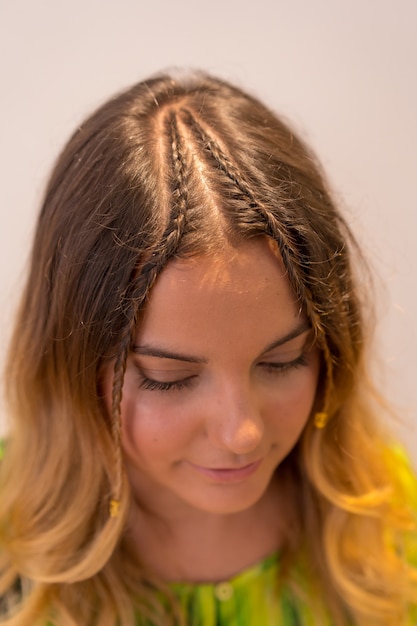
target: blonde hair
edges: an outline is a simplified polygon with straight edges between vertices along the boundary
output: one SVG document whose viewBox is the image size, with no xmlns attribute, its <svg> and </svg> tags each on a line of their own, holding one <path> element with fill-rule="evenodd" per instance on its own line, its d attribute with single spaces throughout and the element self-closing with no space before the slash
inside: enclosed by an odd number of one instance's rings
<svg viewBox="0 0 417 626">
<path fill-rule="evenodd" d="M 167 610 L 160 594 L 170 592 L 133 558 L 124 529 L 129 506 L 129 487 L 124 477 L 120 446 L 120 404 L 125 368 L 133 333 L 153 285 L 169 259 L 215 250 L 226 237 L 235 242 L 262 235 L 276 241 L 292 286 L 311 323 L 323 360 L 315 409 L 325 408 L 330 420 L 324 430 L 316 429 L 312 416 L 297 446 L 283 463 L 282 472 L 297 495 L 295 505 L 298 524 L 289 538 L 286 553 L 288 578 L 295 563 L 302 561 L 305 581 L 317 580 L 314 593 L 320 593 L 336 624 L 373 624 L 396 626 L 403 621 L 408 602 L 416 600 L 416 572 L 407 566 L 402 551 L 407 531 L 415 531 L 415 518 L 408 505 L 393 454 L 377 426 L 364 364 L 365 347 L 362 308 L 349 257 L 356 243 L 332 199 L 315 157 L 290 128 L 254 98 L 227 83 L 200 73 L 179 79 L 163 75 L 141 83 L 107 102 L 80 126 L 59 157 L 47 189 L 36 232 L 28 280 L 11 344 L 6 379 L 8 406 L 14 422 L 2 467 L 0 512 L 1 592 L 11 607 L 9 625 L 29 626 L 51 620 L 63 626 L 94 623 L 98 626 L 132 625 L 138 614 L 160 625 L 181 621 L 181 616 Z M 104 366 L 115 360 L 112 415 L 104 410 L 99 383 Z M 109 502 L 113 497 L 121 501 L 120 517 L 109 518 Z"/>
</svg>

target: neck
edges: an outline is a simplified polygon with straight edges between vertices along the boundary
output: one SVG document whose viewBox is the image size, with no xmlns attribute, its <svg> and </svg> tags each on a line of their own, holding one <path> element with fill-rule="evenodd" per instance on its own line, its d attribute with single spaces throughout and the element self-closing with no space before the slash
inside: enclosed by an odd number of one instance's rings
<svg viewBox="0 0 417 626">
<path fill-rule="evenodd" d="M 260 500 L 250 508 L 241 512 L 227 515 L 216 515 L 190 508 L 172 511 L 169 517 L 145 510 L 134 504 L 129 522 L 130 535 L 142 563 L 162 580 L 184 582 L 213 582 L 227 579 L 282 547 L 287 530 L 288 508 L 288 500 L 277 480 L 273 480 Z"/>
</svg>

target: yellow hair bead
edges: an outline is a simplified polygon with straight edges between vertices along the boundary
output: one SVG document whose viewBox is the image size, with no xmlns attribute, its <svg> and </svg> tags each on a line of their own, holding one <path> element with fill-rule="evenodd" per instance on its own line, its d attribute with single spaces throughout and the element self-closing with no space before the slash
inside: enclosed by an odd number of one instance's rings
<svg viewBox="0 0 417 626">
<path fill-rule="evenodd" d="M 110 517 L 114 518 L 119 516 L 120 510 L 120 501 L 112 499 L 110 502 L 110 508 L 109 506 L 110 512 Z"/>
<path fill-rule="evenodd" d="M 328 421 L 328 413 L 323 411 L 324 412 L 316 412 L 314 418 L 314 423 L 316 427 L 316 428 L 323 429 L 326 425 Z"/>
</svg>

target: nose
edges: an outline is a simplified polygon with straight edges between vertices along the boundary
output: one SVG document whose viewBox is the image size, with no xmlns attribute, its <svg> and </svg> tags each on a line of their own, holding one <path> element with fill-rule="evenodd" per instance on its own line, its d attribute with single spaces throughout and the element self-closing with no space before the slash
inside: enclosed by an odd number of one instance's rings
<svg viewBox="0 0 417 626">
<path fill-rule="evenodd" d="M 257 400 L 241 390 L 228 387 L 221 395 L 217 395 L 216 400 L 213 404 L 213 410 L 207 416 L 207 430 L 209 437 L 216 446 L 237 455 L 247 455 L 255 451 L 261 443 L 264 433 L 264 424 Z"/>
</svg>

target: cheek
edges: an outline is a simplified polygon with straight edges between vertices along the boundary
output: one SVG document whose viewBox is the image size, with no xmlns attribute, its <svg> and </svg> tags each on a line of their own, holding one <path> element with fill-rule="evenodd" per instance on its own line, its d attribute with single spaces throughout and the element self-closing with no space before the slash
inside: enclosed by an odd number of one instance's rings
<svg viewBox="0 0 417 626">
<path fill-rule="evenodd" d="M 145 459 L 152 459 L 156 460 L 161 455 L 168 453 L 169 449 L 169 442 L 173 443 L 173 436 L 176 440 L 178 434 L 173 431 L 166 416 L 157 411 L 147 411 L 141 402 L 135 402 L 127 401 L 122 403 L 122 441 L 125 452 L 131 457 L 135 457 L 136 460 Z"/>
<path fill-rule="evenodd" d="M 124 397 L 122 401 L 122 442 L 125 453 L 131 458 L 140 463 L 141 461 L 154 464 L 176 457 L 189 443 L 193 439 L 194 429 L 189 417 L 177 408 L 173 407 L 167 398 L 151 392 L 139 391 L 136 385 L 133 389 L 127 379 L 124 389 Z"/>
<path fill-rule="evenodd" d="M 298 437 L 306 423 L 309 417 L 313 407 L 317 388 L 319 367 L 317 359 L 311 367 L 300 369 L 291 377 L 287 381 L 283 381 L 282 389 L 275 404 L 271 403 L 270 408 L 271 420 L 275 429 L 281 431 L 280 434 L 284 437 L 290 438 L 294 436 Z"/>
</svg>

